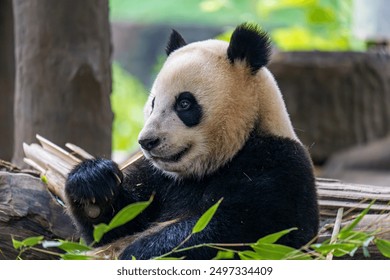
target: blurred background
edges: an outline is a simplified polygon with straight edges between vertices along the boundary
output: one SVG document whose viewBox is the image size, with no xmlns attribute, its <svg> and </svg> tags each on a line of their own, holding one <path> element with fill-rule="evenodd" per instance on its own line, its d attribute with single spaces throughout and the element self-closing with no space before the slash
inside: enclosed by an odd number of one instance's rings
<svg viewBox="0 0 390 280">
<path fill-rule="evenodd" d="M 272 61 L 269 66 L 280 86 L 295 128 L 300 138 L 310 151 L 319 176 L 342 179 L 349 182 L 390 186 L 390 4 L 384 0 L 147 0 L 140 1 L 130 0 L 28 0 L 0 0 L 0 159 L 23 165 L 22 142 L 35 142 L 36 132 L 60 145 L 70 141 L 93 154 L 122 161 L 137 149 L 137 136 L 143 124 L 143 106 L 153 81 L 165 59 L 164 48 L 172 28 L 178 30 L 188 42 L 214 38 L 228 41 L 235 26 L 243 22 L 257 23 L 270 34 L 273 44 Z"/>
</svg>

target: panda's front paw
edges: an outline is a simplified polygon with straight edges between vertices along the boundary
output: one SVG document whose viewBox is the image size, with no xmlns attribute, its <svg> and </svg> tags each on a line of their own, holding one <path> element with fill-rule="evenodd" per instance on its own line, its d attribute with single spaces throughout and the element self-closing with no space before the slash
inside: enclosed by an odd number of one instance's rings
<svg viewBox="0 0 390 280">
<path fill-rule="evenodd" d="M 89 218 L 97 218 L 107 205 L 110 205 L 110 201 L 114 199 L 118 192 L 121 183 L 123 179 L 123 175 L 116 163 L 110 160 L 102 159 L 93 159 L 91 160 L 87 160 L 78 165 L 69 173 L 65 187 L 65 191 L 68 202 L 73 206 L 78 208 L 83 207 L 86 213 Z"/>
</svg>

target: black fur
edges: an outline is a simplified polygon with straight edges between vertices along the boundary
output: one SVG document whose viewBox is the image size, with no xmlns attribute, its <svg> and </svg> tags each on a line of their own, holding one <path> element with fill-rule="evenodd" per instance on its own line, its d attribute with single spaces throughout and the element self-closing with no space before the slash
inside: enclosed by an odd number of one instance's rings
<svg viewBox="0 0 390 280">
<path fill-rule="evenodd" d="M 166 47 L 166 53 L 168 57 L 173 51 L 174 51 L 186 45 L 187 44 L 186 42 L 183 38 L 176 30 L 172 30 L 169 40 Z"/>
<path fill-rule="evenodd" d="M 230 163 L 222 167 L 216 172 L 199 180 L 186 179 L 181 181 L 175 181 L 154 170 L 146 160 L 141 160 L 130 166 L 125 172 L 121 185 L 117 186 L 112 173 L 118 174 L 117 166 L 108 160 L 87 161 L 80 164 L 69 176 L 65 189 L 71 208 L 72 213 L 84 237 L 90 241 L 93 225 L 102 222 L 108 223 L 115 213 L 128 204 L 138 201 L 147 201 L 151 194 L 155 192 L 155 199 L 149 207 L 133 221 L 106 235 L 101 245 L 121 237 L 144 231 L 155 222 L 176 221 L 154 233 L 141 235 L 126 247 L 122 255 L 121 259 L 130 259 L 133 255 L 138 259 L 148 259 L 168 252 L 185 239 L 191 232 L 192 228 L 198 219 L 210 206 L 223 197 L 224 199 L 214 217 L 205 230 L 194 235 L 184 246 L 205 243 L 232 243 L 253 242 L 265 235 L 293 227 L 299 228 L 282 239 L 280 243 L 298 248 L 304 245 L 318 233 L 318 212 L 314 177 L 311 162 L 302 145 L 290 139 L 268 136 L 258 136 L 252 135 L 243 148 Z M 96 219 L 89 219 L 84 213 L 84 204 L 75 201 L 91 201 L 92 197 L 99 197 L 102 193 L 106 194 L 114 189 L 114 196 L 110 197 L 109 202 L 101 204 L 97 202 L 102 209 L 102 215 Z M 186 251 L 176 256 L 184 256 L 188 259 L 209 259 L 215 256 L 216 250 L 204 247 L 199 249 Z"/>
<path fill-rule="evenodd" d="M 200 123 L 203 113 L 202 108 L 197 101 L 193 94 L 189 92 L 184 92 L 180 93 L 176 100 L 174 107 L 174 109 L 176 113 L 181 120 L 186 126 L 191 127 L 198 125 Z M 184 109 L 180 107 L 180 102 L 185 101 L 189 104 L 188 108 Z"/>
<path fill-rule="evenodd" d="M 257 25 L 254 25 L 245 23 L 245 24 L 240 25 L 236 28 L 231 37 L 230 43 L 228 48 L 227 53 L 228 58 L 233 65 L 236 60 L 245 60 L 251 70 L 252 74 L 255 74 L 261 67 L 265 66 L 269 62 L 271 49 L 270 46 L 270 42 L 267 34 L 259 29 Z"/>
</svg>

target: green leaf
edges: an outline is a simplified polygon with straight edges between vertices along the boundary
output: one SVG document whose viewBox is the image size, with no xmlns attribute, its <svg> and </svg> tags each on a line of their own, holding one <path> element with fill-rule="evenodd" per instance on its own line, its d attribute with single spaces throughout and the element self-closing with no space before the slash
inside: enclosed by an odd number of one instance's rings
<svg viewBox="0 0 390 280">
<path fill-rule="evenodd" d="M 181 260 L 185 259 L 185 256 L 179 258 L 173 257 L 164 257 L 158 258 L 160 257 L 154 258 L 152 259 L 155 260 Z"/>
<path fill-rule="evenodd" d="M 84 255 L 72 254 L 63 254 L 62 256 L 61 254 L 61 259 L 66 260 L 89 260 L 93 259 L 93 257 Z"/>
<path fill-rule="evenodd" d="M 358 243 L 362 243 L 372 236 L 371 235 L 367 233 L 355 231 L 342 231 L 344 232 L 340 232 L 337 237 L 338 241 L 348 241 L 344 243 L 354 243 L 352 242 Z M 337 242 L 340 243 L 342 242 Z"/>
<path fill-rule="evenodd" d="M 350 231 L 352 231 L 363 218 L 368 212 L 373 204 L 375 203 L 375 200 L 373 200 L 369 205 L 369 206 L 362 211 L 353 222 L 344 228 L 340 231 L 340 234 Z"/>
<path fill-rule="evenodd" d="M 131 221 L 132 220 L 141 213 L 144 209 L 148 207 L 153 200 L 153 194 L 148 201 L 142 202 L 137 202 L 129 205 L 125 207 L 117 213 L 111 221 L 108 226 L 108 230 L 111 230 L 115 228 L 125 224 Z"/>
<path fill-rule="evenodd" d="M 276 242 L 278 240 L 283 236 L 289 233 L 294 230 L 295 230 L 299 229 L 295 227 L 286 230 L 280 231 L 276 233 L 270 234 L 259 239 L 256 243 L 257 244 L 272 244 Z"/>
<path fill-rule="evenodd" d="M 376 238 L 374 241 L 374 242 L 378 249 L 384 257 L 390 258 L 390 241 L 382 239 Z"/>
<path fill-rule="evenodd" d="M 195 225 L 192 230 L 192 234 L 198 233 L 202 231 L 208 225 L 218 208 L 223 199 L 222 197 L 218 202 L 209 208 L 199 219 Z"/>
<path fill-rule="evenodd" d="M 96 243 L 100 242 L 101 239 L 106 232 L 108 232 L 108 225 L 101 223 L 102 224 L 95 225 L 94 228 L 93 234 L 94 240 Z"/>
<path fill-rule="evenodd" d="M 16 240 L 13 238 L 12 237 L 12 242 L 14 249 L 19 249 L 23 245 L 21 241 Z"/>
<path fill-rule="evenodd" d="M 45 175 L 41 175 L 41 180 L 44 184 L 48 184 L 48 180 L 46 176 Z"/>
<path fill-rule="evenodd" d="M 153 200 L 154 196 L 152 195 L 148 201 L 141 202 L 137 202 L 129 205 L 120 210 L 113 218 L 108 225 L 103 223 L 95 226 L 93 234 L 95 242 L 99 242 L 104 235 L 104 234 L 113 229 L 123 225 L 131 221 L 137 216 L 146 208 L 150 205 Z"/>
<path fill-rule="evenodd" d="M 233 259 L 235 254 L 233 251 L 218 251 L 216 256 L 212 259 L 215 260 L 222 260 Z"/>
<path fill-rule="evenodd" d="M 38 244 L 42 241 L 44 237 L 42 236 L 38 236 L 34 237 L 30 237 L 25 239 L 21 241 L 18 241 L 12 238 L 13 245 L 15 249 L 19 249 L 21 247 L 30 247 L 34 246 Z"/>
<path fill-rule="evenodd" d="M 248 250 L 244 250 L 246 251 L 242 251 L 238 253 L 239 256 L 241 260 L 259 260 L 261 259 L 259 255 L 256 252 Z"/>
<path fill-rule="evenodd" d="M 285 259 L 304 260 L 309 260 L 312 258 L 311 257 L 305 254 L 294 248 L 279 244 L 275 244 L 259 243 L 261 244 L 256 244 L 250 246 L 255 250 L 255 251 L 260 258 L 266 260 L 281 260 Z"/>
<path fill-rule="evenodd" d="M 350 253 L 357 248 L 358 248 L 358 245 L 348 243 L 346 244 L 313 244 L 311 247 L 317 252 L 323 255 L 327 255 L 328 253 L 333 252 L 333 256 L 340 257 Z"/>
<path fill-rule="evenodd" d="M 91 250 L 92 248 L 88 246 L 73 242 L 69 241 L 60 241 L 61 244 L 57 247 L 69 253 L 79 252 L 83 252 Z"/>
</svg>

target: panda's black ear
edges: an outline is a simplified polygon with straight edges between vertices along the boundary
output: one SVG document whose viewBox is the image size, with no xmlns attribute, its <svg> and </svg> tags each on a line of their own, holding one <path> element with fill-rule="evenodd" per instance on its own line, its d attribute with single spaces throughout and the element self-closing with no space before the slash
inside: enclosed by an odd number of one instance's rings
<svg viewBox="0 0 390 280">
<path fill-rule="evenodd" d="M 183 38 L 176 30 L 172 30 L 170 37 L 165 50 L 168 57 L 173 51 L 174 51 L 186 45 L 187 44 Z"/>
<path fill-rule="evenodd" d="M 227 54 L 228 58 L 232 64 L 237 60 L 245 60 L 251 70 L 252 74 L 254 74 L 262 67 L 266 65 L 269 61 L 271 51 L 270 42 L 269 38 L 266 32 L 262 31 L 257 25 L 245 23 L 238 26 L 234 31 L 231 37 L 230 43 L 227 50 Z"/>
</svg>

